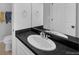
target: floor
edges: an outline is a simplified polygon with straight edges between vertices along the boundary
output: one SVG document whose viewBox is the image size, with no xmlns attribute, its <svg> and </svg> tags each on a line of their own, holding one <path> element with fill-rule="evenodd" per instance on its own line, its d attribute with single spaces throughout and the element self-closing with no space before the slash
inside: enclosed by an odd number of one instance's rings
<svg viewBox="0 0 79 59">
<path fill-rule="evenodd" d="M 5 44 L 1 42 L 0 43 L 0 55 L 11 55 L 13 53 L 10 51 L 6 52 L 5 49 Z"/>
</svg>

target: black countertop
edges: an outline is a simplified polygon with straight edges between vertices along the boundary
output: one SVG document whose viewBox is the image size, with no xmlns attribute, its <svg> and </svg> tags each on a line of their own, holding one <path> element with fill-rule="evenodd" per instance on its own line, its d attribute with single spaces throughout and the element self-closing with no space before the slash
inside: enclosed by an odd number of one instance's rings
<svg viewBox="0 0 79 59">
<path fill-rule="evenodd" d="M 71 41 L 66 41 L 65 39 L 65 42 L 64 41 L 60 39 L 58 41 L 57 37 L 56 40 L 54 36 L 54 38 L 50 37 L 49 38 L 54 41 L 56 45 L 56 49 L 53 51 L 46 51 L 40 50 L 36 48 L 29 44 L 28 40 L 27 42 L 27 37 L 30 35 L 34 35 L 35 34 L 39 35 L 39 32 L 41 31 L 37 31 L 32 28 L 27 28 L 29 29 L 20 30 L 16 31 L 16 37 L 26 46 L 34 53 L 37 55 L 79 55 L 79 49 L 77 51 L 78 46 L 79 47 L 78 44 L 75 48 L 77 49 L 75 49 L 71 47 L 70 48 L 71 45 L 74 46 L 73 44 L 70 44 L 70 46 L 68 46 L 69 44 L 68 43 L 71 43 Z M 77 40 L 79 40 L 79 39 L 71 36 L 69 36 L 69 39 L 72 40 L 74 39 L 74 41 Z M 65 43 L 66 43 L 68 44 L 62 44 Z M 43 30 L 44 32 L 44 29 Z"/>
</svg>

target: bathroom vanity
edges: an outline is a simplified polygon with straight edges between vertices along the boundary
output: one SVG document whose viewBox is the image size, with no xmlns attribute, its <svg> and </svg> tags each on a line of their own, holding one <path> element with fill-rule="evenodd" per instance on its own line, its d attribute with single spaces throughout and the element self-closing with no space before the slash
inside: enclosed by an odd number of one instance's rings
<svg viewBox="0 0 79 59">
<path fill-rule="evenodd" d="M 30 51 L 28 47 L 24 45 L 21 41 L 16 38 L 17 42 L 17 47 L 16 54 L 19 55 L 34 55 L 34 54 L 31 50 Z"/>
<path fill-rule="evenodd" d="M 49 39 L 51 39 L 56 45 L 56 49 L 54 50 L 49 51 L 45 51 L 40 49 L 38 49 L 30 44 L 27 39 L 28 36 L 33 35 L 40 35 L 41 30 L 42 31 L 43 31 L 47 30 L 42 28 L 40 29 L 39 27 L 38 29 L 32 28 L 27 28 L 29 29 L 20 30 L 16 31 L 17 45 L 17 52 L 18 50 L 17 54 L 21 54 L 30 55 L 36 54 L 37 55 L 78 55 L 79 53 L 79 46 L 78 48 L 79 44 L 79 41 L 75 41 L 78 40 L 79 40 L 78 38 L 74 37 L 68 35 L 69 38 L 68 39 L 62 38 L 55 36 L 52 34 L 53 35 L 49 34 L 50 35 Z M 39 29 L 39 31 L 37 30 Z M 74 40 L 74 41 L 73 42 L 73 40 Z M 72 45 L 72 43 L 73 43 L 73 44 Z M 24 49 L 24 50 L 23 51 L 23 49 Z"/>
<path fill-rule="evenodd" d="M 75 3 L 69 4 L 61 4 L 53 3 L 55 4 L 50 3 L 46 4 L 41 4 L 35 3 L 37 4 L 33 3 L 35 4 L 29 3 L 30 4 L 25 3 L 27 4 L 14 4 L 13 12 L 14 14 L 12 15 L 16 17 L 13 17 L 14 21 L 14 25 L 13 23 L 14 28 L 13 31 L 14 29 L 13 33 L 14 39 L 12 40 L 13 46 L 12 45 L 13 49 L 13 53 L 19 55 L 35 55 L 33 54 L 38 55 L 72 55 L 70 54 L 78 55 L 79 53 L 79 38 L 76 38 L 76 36 L 78 32 L 75 30 L 78 28 L 75 23 L 76 23 L 76 5 Z M 31 44 L 28 41 L 28 37 L 32 35 L 36 35 L 40 36 L 41 31 L 42 32 L 44 32 L 44 34 L 48 36 L 47 38 L 51 40 L 53 41 L 51 42 L 54 42 L 56 46 L 56 49 L 55 50 L 47 51 L 39 49 L 35 47 Z M 68 39 L 55 35 L 51 33 L 45 32 L 50 30 L 51 31 L 55 30 L 59 32 L 64 33 L 68 38 Z M 38 44 L 37 42 L 36 44 Z M 71 14 L 68 14 L 69 13 Z M 44 26 L 41 26 L 42 25 Z"/>
</svg>

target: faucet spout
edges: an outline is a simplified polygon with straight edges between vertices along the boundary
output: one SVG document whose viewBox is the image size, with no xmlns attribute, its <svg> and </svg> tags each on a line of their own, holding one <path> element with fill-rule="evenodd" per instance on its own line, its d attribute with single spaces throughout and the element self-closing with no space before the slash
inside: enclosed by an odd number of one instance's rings
<svg viewBox="0 0 79 59">
<path fill-rule="evenodd" d="M 43 32 L 40 33 L 40 34 L 42 38 L 47 39 L 49 39 L 47 38 L 51 36 L 47 35 Z"/>
<path fill-rule="evenodd" d="M 42 38 L 45 38 L 45 34 L 46 33 L 42 32 L 40 34 Z"/>
</svg>

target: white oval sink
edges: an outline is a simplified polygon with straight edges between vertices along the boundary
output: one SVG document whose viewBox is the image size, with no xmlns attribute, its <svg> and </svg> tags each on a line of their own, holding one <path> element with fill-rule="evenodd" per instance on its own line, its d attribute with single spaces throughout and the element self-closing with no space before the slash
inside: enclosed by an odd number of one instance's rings
<svg viewBox="0 0 79 59">
<path fill-rule="evenodd" d="M 39 35 L 30 35 L 27 39 L 30 44 L 34 47 L 41 50 L 48 51 L 55 50 L 56 49 L 56 45 L 55 44 L 52 40 L 48 39 L 45 39 L 43 38 Z"/>
</svg>

